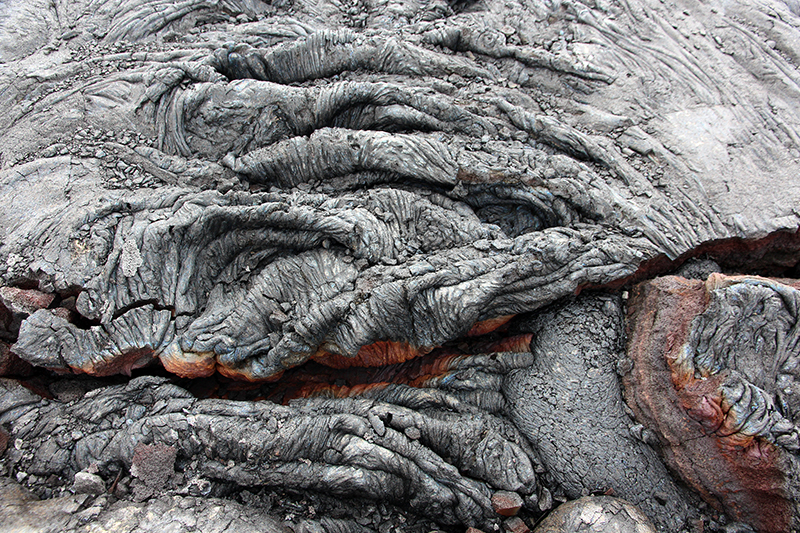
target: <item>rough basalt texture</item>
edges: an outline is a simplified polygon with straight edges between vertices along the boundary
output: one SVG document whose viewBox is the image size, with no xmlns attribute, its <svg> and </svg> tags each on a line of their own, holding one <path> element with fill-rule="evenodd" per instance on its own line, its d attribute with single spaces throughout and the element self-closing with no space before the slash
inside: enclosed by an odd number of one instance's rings
<svg viewBox="0 0 800 533">
<path fill-rule="evenodd" d="M 156 377 L 140 377 L 120 386 L 97 389 L 79 401 L 66 404 L 39 399 L 12 381 L 1 381 L 3 388 L 0 424 L 8 424 L 23 449 L 34 453 L 18 455 L 17 467 L 35 475 L 71 475 L 92 466 L 108 477 L 126 468 L 152 489 L 165 487 L 168 476 L 154 483 L 147 478 L 171 471 L 169 461 L 141 459 L 159 447 L 172 449 L 171 456 L 191 465 L 183 470 L 183 478 L 199 477 L 226 480 L 242 486 L 277 486 L 344 496 L 385 499 L 421 514 L 432 513 L 440 523 L 490 526 L 496 519 L 491 500 L 493 491 L 514 491 L 538 501 L 534 453 L 511 423 L 472 408 L 457 413 L 444 406 L 413 409 L 368 399 L 312 399 L 297 405 L 283 406 L 269 402 L 236 402 L 221 400 L 195 400 L 189 393 Z"/>
<path fill-rule="evenodd" d="M 753 277 L 728 277 L 713 273 L 706 282 L 666 276 L 638 286 L 632 293 L 629 310 L 629 370 L 623 378 L 627 398 L 637 417 L 657 438 L 668 466 L 710 503 L 760 531 L 786 531 L 798 528 L 798 438 L 797 365 L 800 355 L 797 342 L 799 290 L 779 281 Z"/>
<path fill-rule="evenodd" d="M 536 309 L 587 285 L 603 285 L 631 274 L 646 260 L 662 255 L 675 258 L 710 240 L 797 230 L 794 131 L 791 24 L 770 26 L 778 50 L 753 44 L 768 12 L 795 17 L 786 6 L 688 6 L 680 17 L 649 1 L 626 7 L 477 3 L 464 10 L 439 2 L 372 6 L 342 11 L 334 4 L 265 4 L 258 1 L 160 3 L 129 0 L 88 9 L 42 6 L 43 16 L 24 6 L 4 7 L 4 42 L 19 41 L 4 57 L 0 189 L 2 282 L 33 285 L 60 298 L 48 309 L 32 313 L 21 329 L 14 352 L 35 365 L 102 375 L 127 372 L 158 360 L 173 374 L 200 377 L 217 371 L 244 379 L 270 379 L 312 357 L 352 357 L 376 342 L 401 343 L 400 361 L 466 333 L 476 322 Z M 26 44 L 48 43 L 36 51 Z"/>
<path fill-rule="evenodd" d="M 610 493 L 629 500 L 667 530 L 678 531 L 693 514 L 693 503 L 689 494 L 674 482 L 653 450 L 633 428 L 636 422 L 625 412 L 617 370 L 617 362 L 623 356 L 621 308 L 617 297 L 583 298 L 549 310 L 521 324 L 521 328 L 535 334 L 530 348 L 535 359 L 529 367 L 512 371 L 505 377 L 503 390 L 509 404 L 509 416 L 540 453 L 545 466 L 556 485 L 572 499 L 591 493 Z"/>
<path fill-rule="evenodd" d="M 642 406 L 638 424 L 625 412 L 615 368 L 622 341 L 618 294 L 572 299 L 586 288 L 612 288 L 677 267 L 690 257 L 707 254 L 722 267 L 796 274 L 800 247 L 799 10 L 793 1 L 530 1 L 128 0 L 33 1 L 0 3 L 0 373 L 22 376 L 33 368 L 108 378 L 85 397 L 67 386 L 45 401 L 7 385 L 0 402 L 10 434 L 9 473 L 24 478 L 28 469 L 59 476 L 116 465 L 102 475 L 135 470 L 133 494 L 143 497 L 162 484 L 136 465 L 136 450 L 175 450 L 176 468 L 237 487 L 269 485 L 390 501 L 453 527 L 499 524 L 491 505 L 492 491 L 517 491 L 530 523 L 557 498 L 610 489 L 645 508 L 661 531 L 688 530 L 699 512 L 651 449 L 670 424 L 655 427 Z M 726 415 L 725 442 L 790 460 L 763 472 L 769 482 L 791 474 L 797 437 L 793 371 L 781 372 L 796 334 L 787 321 L 795 309 L 771 299 L 758 320 L 719 299 L 696 329 L 695 347 L 714 345 L 713 357 L 698 356 L 691 398 L 710 397 Z M 146 376 L 125 384 L 121 375 L 162 370 L 182 380 L 273 382 L 243 402 L 193 398 L 186 389 Z M 700 479 L 726 470 L 696 462 L 681 478 L 730 516 L 769 530 L 736 490 L 711 492 Z M 668 384 L 676 392 L 662 407 L 672 420 L 686 412 L 673 384 L 654 375 L 629 391 L 651 399 Z M 771 520 L 784 525 L 796 519 L 791 491 L 772 501 Z M 358 525 L 319 521 L 309 529 L 356 531 Z M 268 458 L 276 450 L 287 450 L 292 460 L 277 468 Z M 771 367 L 759 367 L 762 350 L 774 351 Z M 737 355 L 750 334 L 759 348 Z M 287 406 L 259 402 L 264 398 L 298 401 Z M 27 386 L 47 393 L 36 377 Z M 775 340 L 751 332 L 775 331 Z"/>
<path fill-rule="evenodd" d="M 315 530 L 311 529 L 290 529 L 267 514 L 230 501 L 213 498 L 200 499 L 189 496 L 162 497 L 145 503 L 121 502 L 104 509 L 107 496 L 102 496 L 103 500 L 94 500 L 91 506 L 81 509 L 87 499 L 86 495 L 72 495 L 46 500 L 41 500 L 11 480 L 0 478 L 0 516 L 5 531 L 33 533 L 55 533 L 72 532 L 89 533 L 118 532 L 141 533 L 171 531 L 204 531 L 224 533 L 245 533 L 255 531 L 267 533 L 289 533 Z"/>
</svg>

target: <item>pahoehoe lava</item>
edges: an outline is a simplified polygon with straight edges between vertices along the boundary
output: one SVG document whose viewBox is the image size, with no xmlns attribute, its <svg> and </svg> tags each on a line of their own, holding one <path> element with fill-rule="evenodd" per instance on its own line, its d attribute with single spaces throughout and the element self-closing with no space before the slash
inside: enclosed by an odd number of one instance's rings
<svg viewBox="0 0 800 533">
<path fill-rule="evenodd" d="M 540 525 L 542 531 L 609 524 L 662 531 L 791 531 L 800 528 L 798 399 L 800 206 L 800 8 L 793 2 L 519 1 L 91 0 L 60 2 L 36 1 L 0 4 L 0 377 L 0 470 L 7 523 L 48 531 L 162 530 L 168 523 L 152 516 L 174 514 L 181 529 L 353 532 L 531 529 L 558 504 L 575 499 Z"/>
</svg>

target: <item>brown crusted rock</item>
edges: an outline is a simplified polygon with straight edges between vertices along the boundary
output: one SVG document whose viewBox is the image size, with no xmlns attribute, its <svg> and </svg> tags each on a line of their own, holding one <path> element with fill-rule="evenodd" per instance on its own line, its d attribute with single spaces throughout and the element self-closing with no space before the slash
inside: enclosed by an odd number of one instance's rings
<svg viewBox="0 0 800 533">
<path fill-rule="evenodd" d="M 667 464 L 717 509 L 764 532 L 788 531 L 797 526 L 796 487 L 797 411 L 792 407 L 799 402 L 791 386 L 797 377 L 798 346 L 796 341 L 797 305 L 800 293 L 790 285 L 758 277 L 729 277 L 713 273 L 706 282 L 666 276 L 638 285 L 631 294 L 628 318 L 628 353 L 634 366 L 623 378 L 627 399 L 638 420 L 658 436 Z"/>
<path fill-rule="evenodd" d="M 10 437 L 8 433 L 2 429 L 0 429 L 0 456 L 2 456 L 7 448 Z"/>
<path fill-rule="evenodd" d="M 135 491 L 139 499 L 144 499 L 164 488 L 173 474 L 177 451 L 175 447 L 162 444 L 149 445 L 140 443 L 135 447 L 131 467 L 131 474 L 142 482 L 143 486 L 138 484 Z"/>
<path fill-rule="evenodd" d="M 628 533 L 655 533 L 655 529 L 646 516 L 636 507 L 622 499 L 606 496 L 589 496 L 564 503 L 547 516 L 535 529 L 533 533 L 570 533 L 578 531 L 590 533 L 605 533 L 618 531 Z"/>
<path fill-rule="evenodd" d="M 33 367 L 27 362 L 20 359 L 17 355 L 10 351 L 8 344 L 0 340 L 0 376 L 28 376 L 33 372 Z"/>
<path fill-rule="evenodd" d="M 672 478 L 654 450 L 630 432 L 634 422 L 626 413 L 617 369 L 619 357 L 623 349 L 623 317 L 621 302 L 614 297 L 582 295 L 574 301 L 554 306 L 519 326 L 521 330 L 534 332 L 534 339 L 531 343 L 533 358 L 531 366 L 512 372 L 503 384 L 511 418 L 530 441 L 541 451 L 543 464 L 567 497 L 575 500 L 584 494 L 613 493 L 637 505 L 664 532 L 680 531 L 693 515 L 691 498 Z"/>
<path fill-rule="evenodd" d="M 530 530 L 523 520 L 516 516 L 508 519 L 504 521 L 503 525 L 504 529 L 507 533 L 530 533 Z"/>
<path fill-rule="evenodd" d="M 33 314 L 35 311 L 46 308 L 53 302 L 55 295 L 46 293 L 32 289 L 22 289 L 14 287 L 0 287 L 0 301 L 3 305 L 14 313 Z"/>
<path fill-rule="evenodd" d="M 491 499 L 493 508 L 500 516 L 515 516 L 519 511 L 523 504 L 523 500 L 517 493 L 508 491 L 499 491 L 494 493 Z"/>
</svg>

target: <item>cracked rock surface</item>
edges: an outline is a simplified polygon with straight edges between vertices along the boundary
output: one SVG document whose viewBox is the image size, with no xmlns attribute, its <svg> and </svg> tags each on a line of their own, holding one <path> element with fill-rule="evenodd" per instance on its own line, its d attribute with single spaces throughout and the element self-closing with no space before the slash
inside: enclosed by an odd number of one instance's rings
<svg viewBox="0 0 800 533">
<path fill-rule="evenodd" d="M 230 531 L 253 526 L 300 531 L 363 531 L 528 528 L 556 503 L 593 494 L 620 496 L 642 509 L 659 531 L 720 531 L 729 526 L 774 531 L 797 527 L 797 300 L 794 282 L 722 276 L 739 270 L 800 278 L 800 113 L 800 8 L 792 1 L 679 1 L 212 0 L 34 0 L 0 4 L 0 375 L 13 377 L 0 385 L 1 470 L 50 498 L 23 506 L 43 510 L 58 495 L 69 509 L 64 528 L 159 530 L 161 515 L 195 516 L 175 528 Z M 513 503 L 517 518 L 496 513 L 498 493 Z M 682 278 L 631 285 L 678 268 Z M 759 485 L 739 491 L 744 477 Z"/>
<path fill-rule="evenodd" d="M 503 389 L 508 400 L 510 417 L 541 454 L 549 473 L 570 498 L 579 498 L 582 494 L 611 492 L 638 506 L 655 521 L 677 531 L 692 513 L 693 502 L 685 490 L 674 483 L 653 449 L 630 429 L 635 425 L 626 412 L 616 368 L 624 349 L 621 344 L 622 316 L 618 299 L 607 297 L 580 300 L 540 314 L 520 327 L 535 333 L 531 348 L 535 360 L 529 367 L 512 371 L 505 377 Z"/>
<path fill-rule="evenodd" d="M 646 517 L 635 507 L 624 500 L 607 496 L 597 496 L 593 497 L 585 497 L 562 504 L 541 523 L 535 528 L 534 533 L 560 533 L 570 531 L 579 531 L 603 533 L 615 531 L 637 533 L 651 533 L 655 530 Z"/>
</svg>

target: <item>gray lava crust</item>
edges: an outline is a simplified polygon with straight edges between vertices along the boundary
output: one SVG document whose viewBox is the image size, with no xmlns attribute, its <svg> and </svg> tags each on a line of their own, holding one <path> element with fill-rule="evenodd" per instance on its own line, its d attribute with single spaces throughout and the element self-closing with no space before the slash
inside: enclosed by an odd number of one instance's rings
<svg viewBox="0 0 800 533">
<path fill-rule="evenodd" d="M 630 371 L 624 331 L 624 285 L 677 267 L 693 256 L 709 256 L 679 271 L 688 277 L 733 268 L 799 277 L 800 241 L 800 10 L 795 2 L 520 1 L 156 0 L 33 1 L 0 3 L 0 373 L 28 381 L 3 380 L 0 392 L 0 470 L 50 497 L 68 484 L 78 494 L 37 502 L 4 479 L 4 492 L 35 526 L 102 530 L 119 521 L 134 532 L 167 526 L 148 517 L 194 508 L 179 528 L 228 531 L 257 526 L 272 530 L 347 532 L 479 527 L 489 531 L 531 526 L 557 502 L 602 493 L 623 497 L 642 509 L 659 531 L 723 531 L 735 513 L 700 498 L 663 461 L 664 445 L 626 406 L 619 377 Z M 779 327 L 788 337 L 738 356 L 713 328 L 737 329 L 736 304 L 710 308 L 694 341 L 718 348 L 728 368 L 759 368 L 755 355 L 797 361 L 796 323 Z M 796 400 L 777 401 L 779 374 L 767 371 L 756 379 L 771 412 L 793 422 Z M 523 502 L 521 519 L 504 519 L 491 505 L 494 493 L 514 492 Z M 307 502 L 323 494 L 365 510 L 345 517 L 333 504 L 319 517 Z M 189 393 L 207 383 L 226 383 L 222 396 L 250 386 L 250 397 L 234 400 Z M 272 489 L 288 491 L 286 501 L 248 517 Z M 793 425 L 777 437 L 796 456 L 798 433 Z M 292 498 L 304 499 L 304 516 L 290 510 Z M 43 511 L 54 518 L 49 526 L 34 517 Z M 233 517 L 227 525 L 215 522 L 220 511 Z M 373 521 L 368 505 L 384 507 Z M 281 393 L 285 405 L 263 399 Z"/>
</svg>

